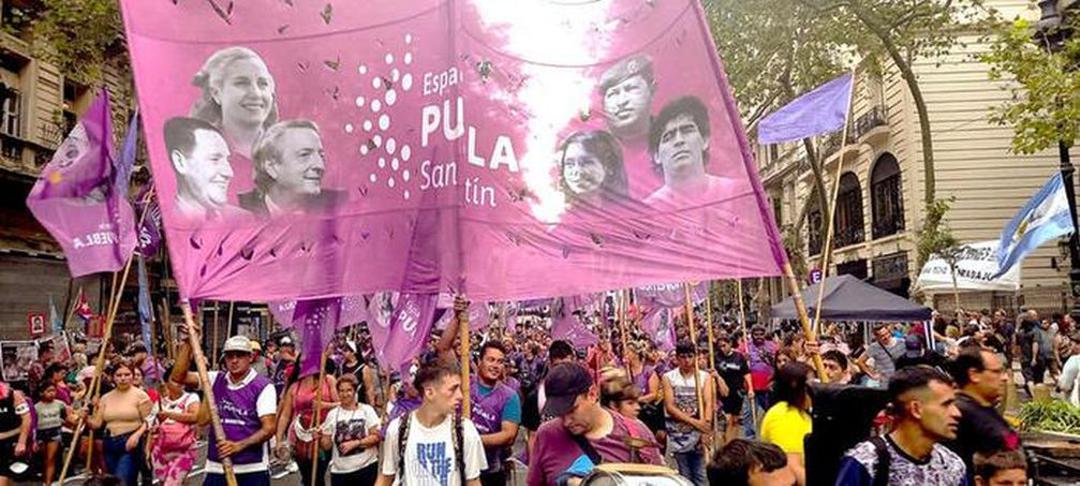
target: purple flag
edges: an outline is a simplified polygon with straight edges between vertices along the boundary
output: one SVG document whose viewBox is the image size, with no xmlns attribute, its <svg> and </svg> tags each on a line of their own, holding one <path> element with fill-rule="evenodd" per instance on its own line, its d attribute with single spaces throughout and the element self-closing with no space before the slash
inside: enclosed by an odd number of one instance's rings
<svg viewBox="0 0 1080 486">
<path fill-rule="evenodd" d="M 392 370 L 402 370 L 423 350 L 427 343 L 433 324 L 437 298 L 437 294 L 401 294 L 379 293 L 371 301 L 371 312 L 373 321 L 369 327 L 377 359 L 384 368 Z"/>
<path fill-rule="evenodd" d="M 672 312 L 670 308 L 654 308 L 647 311 L 641 322 L 642 328 L 652 339 L 657 348 L 663 351 L 670 351 L 674 349 L 676 340 L 674 327 L 672 324 Z"/>
<path fill-rule="evenodd" d="M 763 118 L 758 125 L 758 143 L 769 144 L 793 141 L 838 130 L 844 126 L 851 100 L 853 77 L 851 73 L 847 73 L 807 93 L 774 112 Z"/>
<path fill-rule="evenodd" d="M 553 303 L 551 335 L 553 339 L 565 340 L 578 347 L 587 347 L 595 344 L 600 341 L 597 336 L 583 324 L 578 314 L 580 312 L 587 312 L 577 297 L 555 299 Z"/>
<path fill-rule="evenodd" d="M 108 271 L 116 271 L 123 267 L 136 245 L 133 211 L 124 193 L 118 192 L 127 188 L 126 176 L 131 171 L 113 159 L 112 134 L 108 93 L 103 90 L 45 167 L 27 199 L 27 205 L 35 217 L 60 244 L 68 260 L 68 265 L 73 277 Z"/>
<path fill-rule="evenodd" d="M 299 301 L 295 303 L 293 318 L 294 325 L 299 325 L 301 335 L 302 355 L 300 377 L 319 373 L 322 353 L 333 339 L 341 314 L 341 298 L 325 298 Z"/>
<path fill-rule="evenodd" d="M 141 336 L 148 352 L 152 352 L 154 350 L 151 329 L 153 318 L 153 313 L 148 284 L 148 280 L 145 260 L 140 256 L 137 260 L 138 270 L 137 268 L 138 290 L 137 308 L 140 324 Z M 155 376 L 149 376 L 148 378 L 156 380 L 161 377 Z"/>
<path fill-rule="evenodd" d="M 138 243 L 137 252 L 146 257 L 153 257 L 157 252 L 161 243 L 161 211 L 150 185 L 146 185 L 141 188 L 135 200 L 136 219 L 141 222 L 138 228 Z"/>
<path fill-rule="evenodd" d="M 635 290 L 635 295 L 639 303 L 647 307 L 680 308 L 685 306 L 686 302 L 684 287 L 684 283 L 668 283 L 641 287 Z M 691 286 L 691 300 L 695 303 L 705 300 L 708 294 L 708 282 L 703 282 Z"/>
</svg>

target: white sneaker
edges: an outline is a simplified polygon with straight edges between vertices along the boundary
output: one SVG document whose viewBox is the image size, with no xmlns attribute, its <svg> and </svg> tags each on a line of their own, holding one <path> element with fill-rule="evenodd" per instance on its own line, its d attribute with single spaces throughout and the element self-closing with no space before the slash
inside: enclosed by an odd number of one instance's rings
<svg viewBox="0 0 1080 486">
<path fill-rule="evenodd" d="M 299 468 L 298 464 L 294 461 L 290 461 L 286 467 L 286 470 L 291 473 L 295 473 L 299 472 Z"/>
</svg>

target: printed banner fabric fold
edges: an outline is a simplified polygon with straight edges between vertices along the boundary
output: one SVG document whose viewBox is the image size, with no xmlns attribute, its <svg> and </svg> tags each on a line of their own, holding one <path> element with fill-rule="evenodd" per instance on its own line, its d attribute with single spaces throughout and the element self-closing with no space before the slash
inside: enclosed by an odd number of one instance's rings
<svg viewBox="0 0 1080 486">
<path fill-rule="evenodd" d="M 762 119 L 758 125 L 758 143 L 770 144 L 794 141 L 842 129 L 845 123 L 851 100 L 851 89 L 854 77 L 850 72 L 830 81 L 800 97 Z"/>
<path fill-rule="evenodd" d="M 426 346 L 434 323 L 437 295 L 433 294 L 422 295 L 381 293 L 373 297 L 370 310 L 373 322 L 369 323 L 369 329 L 377 359 L 383 368 L 391 370 L 403 370 Z"/>
<path fill-rule="evenodd" d="M 786 259 L 730 90 L 698 0 L 577 2 L 502 2 L 482 0 L 405 0 L 388 2 L 294 2 L 251 0 L 216 9 L 213 2 L 121 2 L 150 160 L 172 263 L 182 297 L 262 301 L 398 292 L 406 294 L 462 294 L 479 303 L 585 294 L 661 283 L 780 275 Z"/>
</svg>

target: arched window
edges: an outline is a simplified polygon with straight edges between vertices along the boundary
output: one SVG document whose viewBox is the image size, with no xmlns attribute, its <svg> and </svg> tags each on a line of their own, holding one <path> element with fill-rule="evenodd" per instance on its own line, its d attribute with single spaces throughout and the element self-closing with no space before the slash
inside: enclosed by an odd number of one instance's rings
<svg viewBox="0 0 1080 486">
<path fill-rule="evenodd" d="M 863 242 L 865 238 L 861 187 L 857 176 L 851 172 L 846 172 L 841 176 L 836 206 L 836 213 L 834 222 L 835 232 L 834 239 L 836 248 Z"/>
<path fill-rule="evenodd" d="M 884 153 L 878 159 L 874 166 L 871 177 L 872 229 L 872 235 L 874 239 L 880 238 L 904 231 L 904 221 L 903 200 L 901 175 L 897 159 L 891 153 Z"/>
</svg>

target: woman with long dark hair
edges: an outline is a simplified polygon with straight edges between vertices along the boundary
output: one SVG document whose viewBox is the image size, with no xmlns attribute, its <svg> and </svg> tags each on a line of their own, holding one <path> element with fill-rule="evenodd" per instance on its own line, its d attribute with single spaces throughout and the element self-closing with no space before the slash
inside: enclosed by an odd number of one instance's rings
<svg viewBox="0 0 1080 486">
<path fill-rule="evenodd" d="M 761 425 L 761 437 L 764 442 L 775 444 L 783 450 L 788 458 L 788 466 L 795 474 L 799 485 L 806 485 L 806 476 L 804 458 L 804 439 L 812 430 L 812 422 L 810 413 L 811 401 L 808 383 L 812 369 L 804 363 L 793 361 L 781 367 L 774 376 L 773 387 L 773 395 L 774 405 L 766 412 Z"/>
</svg>

